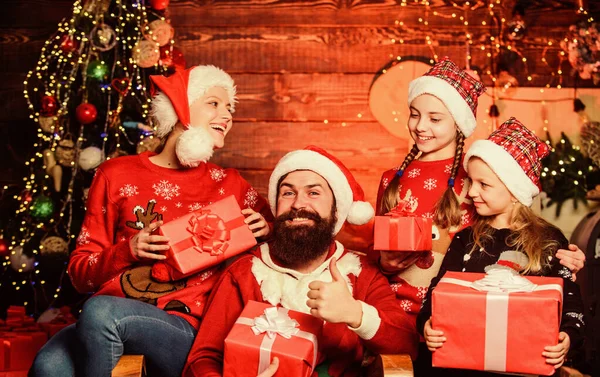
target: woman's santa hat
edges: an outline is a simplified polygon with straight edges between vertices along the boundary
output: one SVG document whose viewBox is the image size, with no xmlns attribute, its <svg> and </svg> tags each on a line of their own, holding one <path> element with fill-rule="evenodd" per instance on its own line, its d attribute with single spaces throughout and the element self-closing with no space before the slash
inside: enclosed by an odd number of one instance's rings
<svg viewBox="0 0 600 377">
<path fill-rule="evenodd" d="M 531 131 L 515 118 L 511 118 L 505 122 L 485 140 L 478 140 L 474 142 L 466 154 L 463 164 L 468 173 L 468 162 L 470 158 L 475 157 L 481 158 L 494 172 L 518 201 L 527 206 L 531 206 L 533 199 L 541 190 L 540 176 L 542 168 L 541 160 L 549 154 L 549 146 L 542 141 Z"/>
<path fill-rule="evenodd" d="M 442 101 L 452 116 L 457 126 L 466 138 L 474 132 L 476 125 L 476 114 L 478 98 L 486 89 L 483 84 L 461 69 L 446 56 L 438 62 L 426 73 L 422 76 L 410 82 L 409 86 L 408 103 L 411 104 L 414 99 L 423 94 L 430 94 Z"/>
<path fill-rule="evenodd" d="M 374 215 L 374 210 L 370 203 L 364 201 L 364 192 L 349 170 L 344 166 L 342 162 L 321 148 L 314 146 L 309 146 L 304 149 L 290 152 L 281 159 L 276 166 L 269 180 L 268 198 L 273 213 L 276 215 L 278 188 L 281 178 L 291 172 L 301 170 L 313 171 L 323 177 L 328 183 L 335 197 L 337 221 L 334 230 L 334 234 L 338 233 L 346 220 L 349 224 L 359 225 L 366 224 Z"/>
</svg>

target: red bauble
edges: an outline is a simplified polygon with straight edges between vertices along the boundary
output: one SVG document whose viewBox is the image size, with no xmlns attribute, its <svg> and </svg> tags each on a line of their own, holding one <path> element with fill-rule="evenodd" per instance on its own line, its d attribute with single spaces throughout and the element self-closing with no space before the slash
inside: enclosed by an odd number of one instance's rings
<svg viewBox="0 0 600 377">
<path fill-rule="evenodd" d="M 153 9 L 158 10 L 162 10 L 166 9 L 169 5 L 169 0 L 150 0 L 150 5 Z"/>
<path fill-rule="evenodd" d="M 64 35 L 61 39 L 61 42 L 60 47 L 63 52 L 66 53 L 72 52 L 76 50 L 77 46 L 76 42 L 74 41 L 72 37 L 68 35 Z"/>
<path fill-rule="evenodd" d="M 167 46 L 160 47 L 160 55 L 159 64 L 168 69 L 176 71 L 185 70 L 186 66 L 186 62 L 182 52 L 178 48 L 167 45 Z"/>
<path fill-rule="evenodd" d="M 97 111 L 95 106 L 89 103 L 81 103 L 76 109 L 76 117 L 79 122 L 85 125 L 91 123 L 95 121 L 97 116 Z"/>
<path fill-rule="evenodd" d="M 9 252 L 8 247 L 8 243 L 4 238 L 0 238 L 0 257 L 4 257 L 7 256 Z"/>
<path fill-rule="evenodd" d="M 31 202 L 33 199 L 31 192 L 27 190 L 24 190 L 21 194 L 21 200 L 24 202 Z"/>
<path fill-rule="evenodd" d="M 58 110 L 58 103 L 55 97 L 51 96 L 43 96 L 41 102 L 41 107 L 40 114 L 43 116 L 47 117 L 51 117 L 56 115 Z"/>
</svg>

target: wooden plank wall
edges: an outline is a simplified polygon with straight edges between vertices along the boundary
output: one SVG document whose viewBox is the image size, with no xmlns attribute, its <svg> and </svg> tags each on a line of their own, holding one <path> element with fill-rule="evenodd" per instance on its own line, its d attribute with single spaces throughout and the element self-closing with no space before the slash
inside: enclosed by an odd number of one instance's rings
<svg viewBox="0 0 600 377">
<path fill-rule="evenodd" d="M 430 0 L 429 26 L 418 20 L 426 16 L 424 2 L 415 0 L 215 0 L 211 1 L 171 0 L 170 16 L 176 31 L 177 46 L 182 50 L 189 64 L 216 64 L 231 73 L 238 86 L 240 102 L 226 147 L 216 155 L 215 161 L 224 166 L 235 167 L 264 194 L 271 169 L 284 153 L 311 143 L 325 147 L 345 162 L 363 185 L 370 201 L 374 201 L 380 173 L 400 162 L 408 147 L 408 141 L 392 137 L 371 115 L 368 105 L 369 87 L 376 72 L 397 56 L 433 56 L 426 43 L 428 36 L 433 37 L 436 53 L 440 56 L 448 55 L 461 65 L 465 64 L 466 48 L 465 27 L 459 19 L 463 13 L 452 7 L 452 1 Z M 34 137 L 34 125 L 30 123 L 22 95 L 22 84 L 26 71 L 34 67 L 44 40 L 55 30 L 59 19 L 70 16 L 72 0 L 5 0 L 0 18 L 0 80 L 0 127 L 3 144 L 12 146 L 14 153 L 0 151 L 2 182 L 21 180 L 19 165 L 27 156 Z M 528 85 L 544 85 L 554 79 L 553 71 L 540 60 L 548 39 L 559 40 L 576 17 L 574 10 L 579 1 L 532 0 L 526 14 L 529 35 L 517 46 L 527 58 L 532 81 Z M 475 42 L 490 33 L 488 11 L 483 1 L 470 1 L 477 9 L 468 13 L 469 30 Z M 473 62 L 483 68 L 488 64 L 487 51 L 473 48 Z M 509 19 L 515 0 L 493 2 Z M 548 49 L 548 63 L 556 68 L 558 48 L 556 43 Z M 458 16 L 446 18 L 433 16 L 433 11 Z M 573 80 L 566 76 L 564 85 L 573 85 Z"/>
</svg>

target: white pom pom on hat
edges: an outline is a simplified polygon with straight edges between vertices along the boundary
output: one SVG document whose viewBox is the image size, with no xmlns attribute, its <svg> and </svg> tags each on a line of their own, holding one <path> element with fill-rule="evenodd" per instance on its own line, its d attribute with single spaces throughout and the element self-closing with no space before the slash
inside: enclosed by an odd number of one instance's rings
<svg viewBox="0 0 600 377">
<path fill-rule="evenodd" d="M 268 198 L 273 213 L 276 214 L 278 186 L 280 179 L 288 173 L 299 170 L 307 170 L 315 172 L 324 178 L 328 183 L 336 200 L 336 207 L 337 222 L 334 229 L 334 234 L 338 233 L 345 221 L 354 225 L 364 225 L 374 217 L 374 210 L 370 203 L 364 201 L 364 192 L 350 171 L 344 166 L 342 162 L 321 148 L 314 146 L 308 146 L 303 149 L 290 152 L 281 159 L 276 166 L 269 180 Z"/>
</svg>

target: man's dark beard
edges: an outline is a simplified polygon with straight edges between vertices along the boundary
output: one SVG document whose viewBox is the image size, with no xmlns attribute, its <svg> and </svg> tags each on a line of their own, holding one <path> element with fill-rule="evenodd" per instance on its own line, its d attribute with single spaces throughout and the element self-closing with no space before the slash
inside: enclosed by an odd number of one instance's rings
<svg viewBox="0 0 600 377">
<path fill-rule="evenodd" d="M 305 265 L 326 253 L 334 239 L 333 231 L 337 220 L 336 219 L 335 208 L 333 208 L 332 213 L 329 219 L 324 219 L 314 212 L 302 209 L 298 210 L 293 209 L 277 217 L 274 223 L 274 238 L 270 249 L 271 253 L 284 267 L 295 268 Z M 295 218 L 306 218 L 314 221 L 314 225 L 290 225 L 285 221 L 294 219 Z"/>
</svg>

